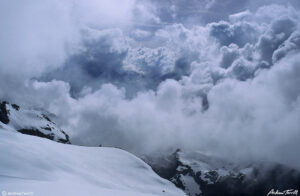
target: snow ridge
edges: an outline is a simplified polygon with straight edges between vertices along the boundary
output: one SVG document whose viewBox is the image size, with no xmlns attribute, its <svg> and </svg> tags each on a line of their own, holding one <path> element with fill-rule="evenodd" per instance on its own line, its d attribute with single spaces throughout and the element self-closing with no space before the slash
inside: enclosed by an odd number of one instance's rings
<svg viewBox="0 0 300 196">
<path fill-rule="evenodd" d="M 45 112 L 37 110 L 31 109 L 25 109 L 15 104 L 10 104 L 7 102 L 2 102 L 0 105 L 0 126 L 5 127 L 9 127 L 10 130 L 14 130 L 24 134 L 33 135 L 45 138 L 62 143 L 66 143 L 70 144 L 71 143 L 68 135 L 53 122 Z"/>
</svg>

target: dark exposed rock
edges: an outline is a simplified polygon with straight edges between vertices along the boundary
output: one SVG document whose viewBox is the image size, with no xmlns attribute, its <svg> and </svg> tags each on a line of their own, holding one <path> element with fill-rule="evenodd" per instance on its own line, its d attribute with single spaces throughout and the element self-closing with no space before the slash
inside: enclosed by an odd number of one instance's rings
<svg viewBox="0 0 300 196">
<path fill-rule="evenodd" d="M 12 104 L 12 106 L 15 110 L 19 111 L 20 108 L 21 107 L 16 104 Z"/>
<path fill-rule="evenodd" d="M 38 129 L 34 128 L 30 129 L 21 129 L 17 131 L 23 134 L 31 135 L 40 137 L 45 138 L 52 140 L 54 140 L 55 136 L 51 131 L 51 128 L 49 127 L 43 127 L 42 129 L 49 131 L 50 131 L 49 135 L 44 133 Z M 63 138 L 59 138 L 58 137 L 57 142 L 67 144 L 71 144 L 69 137 L 65 132 L 61 130 L 62 134 L 63 133 L 65 137 L 65 139 Z"/>
<path fill-rule="evenodd" d="M 43 129 L 48 131 L 52 131 L 51 127 L 47 126 L 45 127 L 40 127 Z"/>
<path fill-rule="evenodd" d="M 50 122 L 55 124 L 55 123 L 51 121 L 51 120 L 47 115 L 43 114 L 42 113 L 43 118 Z"/>
<path fill-rule="evenodd" d="M 53 135 L 55 134 L 50 132 L 49 134 L 46 134 L 42 132 L 39 129 L 33 128 L 29 129 L 21 129 L 17 131 L 23 134 L 31 135 L 40 137 L 45 138 L 52 140 L 54 140 L 55 135 Z M 61 138 L 58 139 L 58 142 L 66 144 L 71 144 L 70 139 L 69 141 L 69 136 L 63 131 L 61 129 L 61 132 L 65 135 L 65 139 Z M 49 127 L 47 127 L 42 128 L 45 129 Z M 51 127 L 50 130 L 51 132 Z"/>
<path fill-rule="evenodd" d="M 67 139 L 60 139 L 62 138 L 58 139 L 58 142 L 61 143 L 67 144 L 71 144 L 69 140 Z"/>
<path fill-rule="evenodd" d="M 54 140 L 54 135 L 53 133 L 47 134 L 45 134 L 39 130 L 34 128 L 30 129 L 24 129 L 16 130 L 19 132 L 23 134 L 31 135 L 40 137 L 45 138 L 52 140 Z"/>
<path fill-rule="evenodd" d="M 8 116 L 9 112 L 6 108 L 6 106 L 7 102 L 1 102 L 0 105 L 0 121 L 5 124 L 8 124 L 9 122 L 9 118 Z"/>
<path fill-rule="evenodd" d="M 58 142 L 67 144 L 71 144 L 69 137 L 68 133 L 67 135 L 62 129 L 61 131 L 65 136 L 66 139 L 59 139 Z"/>
</svg>

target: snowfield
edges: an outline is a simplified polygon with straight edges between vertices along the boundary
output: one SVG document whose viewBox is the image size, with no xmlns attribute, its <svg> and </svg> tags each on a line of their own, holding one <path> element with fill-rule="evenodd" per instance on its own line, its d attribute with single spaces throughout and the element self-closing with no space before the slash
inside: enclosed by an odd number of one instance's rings
<svg viewBox="0 0 300 196">
<path fill-rule="evenodd" d="M 8 130 L 1 122 L 0 125 L 0 147 L 1 151 L 0 160 L 0 191 L 26 193 L 32 193 L 36 196 L 95 196 L 152 196 L 156 195 L 169 196 L 181 196 L 185 195 L 182 191 L 178 189 L 170 182 L 161 178 L 146 164 L 141 160 L 133 155 L 120 149 L 99 147 L 87 147 L 62 144 L 46 139 L 22 134 Z"/>
</svg>

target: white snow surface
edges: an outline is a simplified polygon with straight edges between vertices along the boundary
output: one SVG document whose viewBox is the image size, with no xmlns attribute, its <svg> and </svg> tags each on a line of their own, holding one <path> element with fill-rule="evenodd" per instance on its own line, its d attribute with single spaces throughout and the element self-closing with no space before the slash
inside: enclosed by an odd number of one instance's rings
<svg viewBox="0 0 300 196">
<path fill-rule="evenodd" d="M 42 138 L 21 134 L 7 129 L 7 126 L 3 126 L 0 130 L 0 194 L 3 190 L 8 194 L 9 192 L 30 193 L 35 196 L 81 196 L 85 195 L 94 196 L 170 196 L 185 196 L 183 192 L 175 187 L 172 183 L 159 177 L 150 167 L 141 160 L 128 152 L 119 149 L 100 147 L 86 147 L 62 144 Z"/>
</svg>

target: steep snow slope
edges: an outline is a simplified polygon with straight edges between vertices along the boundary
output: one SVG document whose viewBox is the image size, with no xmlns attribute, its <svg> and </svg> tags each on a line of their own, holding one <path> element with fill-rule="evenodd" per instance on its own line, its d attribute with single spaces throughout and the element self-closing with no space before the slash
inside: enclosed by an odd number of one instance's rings
<svg viewBox="0 0 300 196">
<path fill-rule="evenodd" d="M 15 104 L 10 104 L 6 102 L 0 102 L 0 127 L 10 127 L 10 128 L 24 134 L 33 135 L 45 138 L 56 141 L 62 143 L 70 143 L 69 136 L 54 123 L 46 114 L 46 112 L 30 109 L 26 109 L 22 108 Z"/>
<path fill-rule="evenodd" d="M 4 126 L 0 132 L 0 191 L 13 192 L 33 192 L 35 196 L 66 196 L 99 195 L 108 196 L 152 196 L 156 195 L 167 196 L 184 196 L 183 192 L 175 187 L 172 183 L 159 177 L 148 165 L 133 155 L 124 151 L 115 148 L 93 147 L 86 147 L 62 144 L 45 139 L 21 134 L 7 130 Z"/>
</svg>

